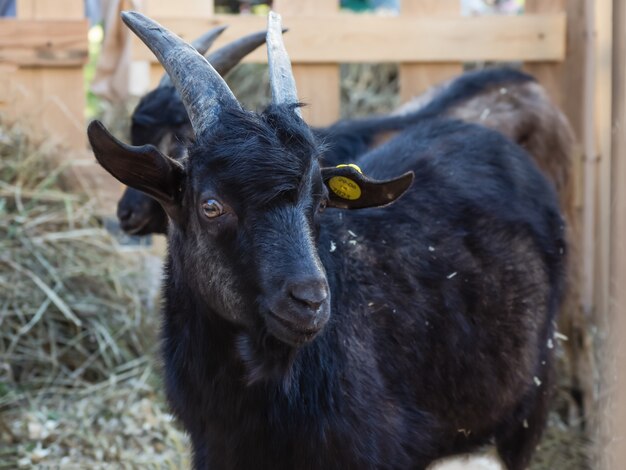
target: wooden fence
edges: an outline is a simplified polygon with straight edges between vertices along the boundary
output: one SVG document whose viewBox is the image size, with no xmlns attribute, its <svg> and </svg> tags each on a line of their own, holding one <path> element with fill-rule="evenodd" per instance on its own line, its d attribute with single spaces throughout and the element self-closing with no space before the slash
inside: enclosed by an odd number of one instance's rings
<svg viewBox="0 0 626 470">
<path fill-rule="evenodd" d="M 304 111 L 306 121 L 318 125 L 328 124 L 339 118 L 339 64 L 361 62 L 394 62 L 400 64 L 401 95 L 405 99 L 420 93 L 433 84 L 460 73 L 464 62 L 476 60 L 490 61 L 557 62 L 565 59 L 566 17 L 564 11 L 512 16 L 461 17 L 459 0 L 425 0 L 404 1 L 401 15 L 387 16 L 339 12 L 339 0 L 275 0 L 274 8 L 283 14 L 283 24 L 290 30 L 285 36 L 286 46 L 293 64 L 300 98 L 310 104 Z M 147 0 L 145 9 L 149 15 L 189 41 L 211 27 L 224 24 L 229 26 L 215 47 L 241 36 L 265 28 L 266 19 L 258 16 L 228 15 L 214 15 L 211 1 L 185 0 L 177 3 L 175 10 L 170 3 Z M 156 83 L 162 71 L 153 55 L 139 40 L 135 39 L 133 56 L 135 60 L 151 62 L 151 83 Z M 247 61 L 266 62 L 266 51 L 261 49 L 247 57 Z"/>
<path fill-rule="evenodd" d="M 84 17 L 83 0 L 17 0 L 17 19 L 0 19 L 0 111 L 9 118 L 23 118 L 33 130 L 55 138 L 74 149 L 84 148 L 86 143 L 84 115 L 85 109 L 85 97 L 83 67 L 88 58 L 88 24 Z"/>
</svg>

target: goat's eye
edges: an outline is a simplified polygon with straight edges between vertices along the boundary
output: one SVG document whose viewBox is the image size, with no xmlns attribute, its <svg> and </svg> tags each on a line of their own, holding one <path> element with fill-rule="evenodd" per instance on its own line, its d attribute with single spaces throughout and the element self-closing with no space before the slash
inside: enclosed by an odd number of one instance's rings
<svg viewBox="0 0 626 470">
<path fill-rule="evenodd" d="M 204 214 L 208 218 L 213 218 L 221 216 L 224 212 L 224 208 L 222 204 L 218 201 L 214 199 L 208 199 L 202 203 L 202 210 Z"/>
<path fill-rule="evenodd" d="M 327 205 L 327 201 L 325 198 L 321 200 L 318 207 L 318 212 L 322 212 L 326 209 Z"/>
</svg>

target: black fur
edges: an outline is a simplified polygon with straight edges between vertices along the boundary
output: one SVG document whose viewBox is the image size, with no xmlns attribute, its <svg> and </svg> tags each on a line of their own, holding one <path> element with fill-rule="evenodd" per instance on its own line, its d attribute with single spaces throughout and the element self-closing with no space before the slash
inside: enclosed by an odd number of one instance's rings
<svg viewBox="0 0 626 470">
<path fill-rule="evenodd" d="M 153 144 L 157 147 L 164 133 L 172 131 L 183 125 L 190 126 L 189 119 L 179 94 L 172 85 L 171 86 L 159 87 L 146 94 L 140 101 L 133 112 L 131 120 L 131 143 L 135 145 Z"/>
<path fill-rule="evenodd" d="M 466 73 L 454 80 L 421 110 L 407 115 L 399 116 L 385 116 L 353 120 L 344 120 L 325 128 L 316 128 L 312 130 L 318 141 L 324 145 L 324 164 L 331 166 L 341 163 L 356 161 L 360 155 L 366 153 L 381 134 L 405 129 L 423 120 L 443 115 L 446 111 L 483 92 L 496 86 L 534 81 L 533 77 L 516 70 L 503 68 L 495 68 Z M 163 87 L 152 91 L 141 100 L 132 116 L 131 140 L 133 145 L 151 144 L 162 147 L 163 152 L 174 158 L 180 158 L 183 153 L 181 148 L 189 141 L 190 124 L 180 97 L 173 87 Z M 152 233 L 167 233 L 167 216 L 158 203 L 143 193 L 130 188 L 125 191 L 118 204 L 118 217 L 122 229 L 135 235 L 146 235 Z M 168 137 L 169 144 L 159 145 Z"/>
<path fill-rule="evenodd" d="M 342 120 L 326 128 L 318 128 L 314 130 L 318 139 L 326 143 L 325 162 L 329 165 L 334 165 L 348 161 L 352 161 L 369 150 L 377 138 L 383 133 L 403 130 L 426 119 L 445 116 L 446 111 L 494 87 L 499 86 L 518 84 L 536 81 L 533 77 L 518 70 L 507 68 L 489 68 L 465 73 L 449 83 L 447 87 L 436 94 L 432 100 L 416 112 L 404 115 L 375 117 L 352 120 Z"/>
<path fill-rule="evenodd" d="M 139 146 L 149 144 L 156 146 L 169 156 L 176 159 L 183 159 L 185 152 L 185 146 L 190 142 L 191 126 L 188 116 L 178 92 L 171 85 L 154 89 L 142 98 L 133 112 L 131 120 L 131 145 Z M 121 229 L 130 234 L 140 236 L 155 233 L 166 234 L 168 222 L 167 216 L 158 202 L 146 194 L 136 189 L 128 187 L 118 202 L 117 215 Z"/>
<path fill-rule="evenodd" d="M 261 115 L 239 111 L 226 113 L 212 136 L 204 136 L 191 147 L 182 189 L 181 218 L 171 226 L 164 289 L 163 355 L 168 400 L 191 437 L 196 469 L 423 469 L 437 458 L 474 449 L 494 440 L 509 470 L 524 469 L 544 427 L 552 354 L 547 344 L 553 337 L 553 323 L 563 288 L 565 231 L 553 190 L 523 150 L 496 132 L 460 122 L 432 119 L 419 124 L 359 160 L 365 175 L 382 180 L 412 169 L 417 178 L 407 194 L 390 207 L 349 211 L 330 209 L 322 213 L 324 194 L 318 161 L 321 150 L 311 132 L 288 108 L 274 108 Z M 271 301 L 291 278 L 320 271 L 328 284 L 328 315 L 322 329 L 309 336 L 287 337 L 271 321 Z M 204 199 L 218 198 L 231 209 L 217 220 L 206 221 L 198 209 Z"/>
</svg>

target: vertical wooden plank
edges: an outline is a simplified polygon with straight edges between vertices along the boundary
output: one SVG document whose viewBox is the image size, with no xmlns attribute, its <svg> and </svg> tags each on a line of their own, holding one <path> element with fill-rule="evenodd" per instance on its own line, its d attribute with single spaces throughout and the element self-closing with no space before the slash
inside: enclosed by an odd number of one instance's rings
<svg viewBox="0 0 626 470">
<path fill-rule="evenodd" d="M 32 124 L 33 129 L 74 149 L 85 149 L 86 140 L 84 119 L 85 97 L 82 65 L 81 67 L 45 68 L 19 68 L 15 74 L 14 86 L 16 94 L 15 100 L 12 104 L 12 116 L 24 118 Z M 46 0 L 17 0 L 17 19 L 70 19 L 83 20 L 84 14 L 83 0 L 60 0 L 53 2 Z"/>
<path fill-rule="evenodd" d="M 618 468 L 620 463 L 626 461 L 626 446 L 622 445 L 626 437 L 626 396 L 623 392 L 626 388 L 626 374 L 623 367 L 626 356 L 626 342 L 623 338 L 626 334 L 626 268 L 626 190 L 624 183 L 626 176 L 626 62 L 624 55 L 626 51 L 626 6 L 622 0 L 614 0 L 613 68 L 613 117 L 612 166 L 611 243 L 610 321 L 611 327 L 610 346 L 605 373 L 606 378 L 615 375 L 616 384 L 611 383 L 611 397 L 604 415 L 613 422 L 605 424 L 599 440 L 608 442 L 608 447 L 602 468 L 607 469 Z"/>
<path fill-rule="evenodd" d="M 431 86 L 446 80 L 461 73 L 463 69 L 462 64 L 458 63 L 419 64 L 403 63 L 399 67 L 400 94 L 401 102 L 405 102 L 427 90 Z M 401 4 L 401 15 L 408 16 L 460 15 L 461 8 L 459 0 L 403 0 Z"/>
<path fill-rule="evenodd" d="M 564 94 L 563 85 L 563 76 L 565 65 L 552 63 L 531 63 L 525 65 L 525 69 L 530 73 L 535 76 L 548 92 L 555 103 L 560 107 L 564 102 L 563 98 Z M 566 10 L 566 4 L 565 0 L 526 0 L 524 8 L 527 13 L 559 13 Z M 576 52 L 572 47 L 567 48 L 569 54 Z M 568 2 L 571 6 L 578 2 L 576 0 Z M 568 27 L 573 17 L 568 17 Z"/>
<path fill-rule="evenodd" d="M 594 319 L 592 314 L 593 304 L 595 246 L 594 237 L 594 218 L 595 204 L 593 192 L 595 185 L 596 161 L 595 137 L 593 133 L 594 97 L 593 79 L 586 70 L 593 70 L 592 59 L 593 39 L 589 34 L 588 0 L 526 0 L 525 10 L 529 13 L 557 13 L 565 10 L 567 15 L 566 60 L 561 63 L 543 63 L 525 64 L 525 70 L 535 76 L 548 92 L 552 100 L 563 110 L 571 124 L 578 142 L 572 155 L 572 167 L 567 170 L 569 175 L 567 185 L 559 196 L 568 225 L 569 252 L 568 287 L 559 318 L 559 330 L 571 340 L 563 344 L 569 364 L 569 387 L 579 395 L 585 417 L 587 430 L 598 427 L 597 388 L 596 380 L 598 369 L 595 359 L 592 329 Z"/>
<path fill-rule="evenodd" d="M 612 171 L 611 191 L 612 195 L 611 212 L 611 247 L 610 318 L 611 332 L 609 353 L 605 356 L 608 363 L 604 375 L 611 378 L 614 373 L 616 382 L 609 387 L 613 391 L 610 397 L 609 408 L 604 410 L 604 416 L 613 421 L 609 426 L 604 426 L 604 431 L 599 440 L 609 442 L 602 469 L 618 469 L 626 460 L 626 397 L 626 371 L 623 366 L 626 361 L 626 291 L 626 231 L 626 171 L 626 4 L 621 0 L 613 0 L 613 9 L 613 112 Z"/>
<path fill-rule="evenodd" d="M 596 248 L 597 264 L 594 303 L 596 310 L 605 320 L 608 313 L 609 291 L 610 244 L 611 208 L 611 178 L 612 108 L 613 104 L 612 95 L 612 0 L 595 0 L 595 8 L 596 62 L 595 71 L 596 75 L 595 90 L 595 126 L 597 142 L 599 172 L 598 215 L 596 226 Z"/>
<path fill-rule="evenodd" d="M 585 155 L 582 246 L 583 250 L 583 307 L 591 320 L 604 335 L 612 329 L 609 323 L 611 255 L 611 219 L 612 123 L 612 0 L 587 0 L 585 4 L 586 32 L 586 49 L 584 97 L 583 144 Z M 608 393 L 595 393 L 590 418 L 588 427 L 596 445 L 594 457 L 600 460 L 607 454 L 606 448 L 613 436 L 607 431 L 606 421 L 609 416 L 601 411 Z M 613 380 L 607 380 L 611 369 L 605 369 L 606 376 L 600 375 L 600 381 L 595 383 L 597 392 L 606 387 L 614 386 Z M 598 344 L 594 347 L 600 351 L 603 358 L 607 357 L 605 345 Z"/>
<path fill-rule="evenodd" d="M 305 65 L 293 64 L 293 69 L 298 91 L 299 100 L 310 105 L 303 108 L 303 117 L 309 124 L 318 126 L 327 125 L 337 120 L 340 116 L 340 73 L 339 66 L 334 64 L 309 64 Z M 274 9 L 287 17 L 284 21 L 286 27 L 289 27 L 288 16 L 333 13 L 339 11 L 339 0 L 274 0 Z"/>
<path fill-rule="evenodd" d="M 613 165 L 612 134 L 613 100 L 612 91 L 613 69 L 612 0 L 594 0 L 593 4 L 595 17 L 593 35 L 595 39 L 595 54 L 593 71 L 595 75 L 594 92 L 595 103 L 594 114 L 594 127 L 597 149 L 597 173 L 594 236 L 595 253 L 594 288 L 593 294 L 594 318 L 601 331 L 614 331 L 610 319 L 610 278 L 612 259 L 611 246 L 612 206 L 612 175 Z M 600 446 L 598 450 L 599 455 L 607 454 L 606 446 L 611 442 L 603 439 L 607 427 L 604 422 L 609 416 L 603 416 L 600 409 L 598 422 L 592 429 L 596 430 L 600 426 L 600 431 L 597 441 Z M 617 384 L 613 376 L 607 374 L 599 384 L 603 387 L 609 387 L 614 391 Z M 623 372 L 623 363 L 616 362 L 615 374 Z M 621 468 L 624 461 L 616 461 L 613 468 Z M 616 437 L 611 430 L 610 439 L 614 441 Z M 617 186 L 623 185 L 625 181 L 618 181 Z M 604 401 L 605 393 L 598 397 Z M 616 289 L 625 289 L 622 284 Z M 624 394 L 624 388 L 617 393 Z M 623 342 L 624 338 L 620 336 L 619 341 Z M 608 352 L 603 355 L 604 359 L 608 356 Z"/>
</svg>

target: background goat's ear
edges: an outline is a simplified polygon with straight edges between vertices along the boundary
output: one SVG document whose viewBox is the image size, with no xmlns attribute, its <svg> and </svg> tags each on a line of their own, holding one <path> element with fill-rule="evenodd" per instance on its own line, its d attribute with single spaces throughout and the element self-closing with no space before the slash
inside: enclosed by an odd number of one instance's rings
<svg viewBox="0 0 626 470">
<path fill-rule="evenodd" d="M 392 203 L 402 195 L 412 184 L 414 177 L 413 172 L 408 172 L 397 178 L 383 181 L 377 181 L 366 177 L 354 165 L 329 168 L 322 168 L 322 177 L 329 193 L 328 207 L 354 209 L 383 206 Z"/>
<path fill-rule="evenodd" d="M 181 187 L 183 181 L 184 171 L 181 164 L 163 154 L 152 145 L 132 146 L 122 143 L 109 133 L 100 121 L 92 121 L 88 128 L 88 136 L 95 156 L 101 166 L 122 183 L 145 193 L 159 201 L 169 215 L 175 218 L 178 213 L 180 199 Z"/>
</svg>

